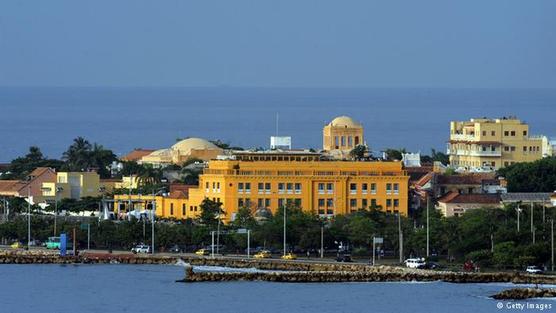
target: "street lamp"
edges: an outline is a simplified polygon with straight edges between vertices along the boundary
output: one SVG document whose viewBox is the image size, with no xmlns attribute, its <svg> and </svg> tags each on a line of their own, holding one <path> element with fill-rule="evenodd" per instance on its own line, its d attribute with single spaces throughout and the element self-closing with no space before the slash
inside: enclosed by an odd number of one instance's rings
<svg viewBox="0 0 556 313">
<path fill-rule="evenodd" d="M 521 209 L 518 204 L 516 209 L 517 215 L 517 231 L 519 234 L 520 230 L 520 217 Z"/>
<path fill-rule="evenodd" d="M 286 253 L 286 244 L 286 214 L 287 208 L 288 207 L 284 206 L 283 223 L 283 254 L 285 257 Z"/>
<path fill-rule="evenodd" d="M 28 242 L 27 247 L 28 251 L 30 249 L 31 241 L 31 188 L 29 184 L 28 189 L 28 199 L 27 197 L 28 205 Z"/>
<path fill-rule="evenodd" d="M 63 191 L 63 187 L 56 187 L 55 190 L 55 204 L 54 223 L 54 236 L 56 236 L 57 230 L 57 223 L 58 205 L 58 194 Z"/>
</svg>

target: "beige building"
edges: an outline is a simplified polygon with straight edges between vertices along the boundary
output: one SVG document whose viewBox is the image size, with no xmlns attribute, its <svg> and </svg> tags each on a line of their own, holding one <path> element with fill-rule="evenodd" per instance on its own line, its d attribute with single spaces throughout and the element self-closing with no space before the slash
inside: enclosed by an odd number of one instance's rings
<svg viewBox="0 0 556 313">
<path fill-rule="evenodd" d="M 56 175 L 56 180 L 53 182 L 46 182 L 42 183 L 42 195 L 45 200 L 64 199 L 68 198 L 75 199 L 80 199 L 86 197 L 96 197 L 100 195 L 100 179 L 98 173 L 94 172 L 58 172 Z"/>
<path fill-rule="evenodd" d="M 151 164 L 157 167 L 162 167 L 173 164 L 181 165 L 186 161 L 192 158 L 197 158 L 206 161 L 214 159 L 219 155 L 223 154 L 223 149 L 204 139 L 198 138 L 188 138 L 178 142 L 169 148 L 157 150 L 143 157 L 139 161 L 140 164 Z"/>
<path fill-rule="evenodd" d="M 441 214 L 446 217 L 459 216 L 470 210 L 482 208 L 499 208 L 502 206 L 500 196 L 499 194 L 460 194 L 457 192 L 450 192 L 437 201 L 436 209 L 440 210 Z"/>
<path fill-rule="evenodd" d="M 514 117 L 495 119 L 472 119 L 468 121 L 451 121 L 450 126 L 450 138 L 447 151 L 450 158 L 450 163 L 453 167 L 467 170 L 471 170 L 485 167 L 496 169 L 520 162 L 531 162 L 542 158 L 545 139 L 541 136 L 531 136 L 529 129 L 529 125 Z"/>
<path fill-rule="evenodd" d="M 346 116 L 341 116 L 335 118 L 323 128 L 323 150 L 327 151 L 333 156 L 337 158 L 347 158 L 352 149 L 359 145 L 364 144 L 364 130 L 362 125 L 351 118 Z"/>
</svg>

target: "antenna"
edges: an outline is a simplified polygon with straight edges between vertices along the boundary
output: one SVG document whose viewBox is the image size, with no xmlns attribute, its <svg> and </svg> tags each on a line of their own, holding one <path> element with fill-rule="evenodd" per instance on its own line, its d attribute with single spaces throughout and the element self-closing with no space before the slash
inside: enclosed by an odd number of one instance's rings
<svg viewBox="0 0 556 313">
<path fill-rule="evenodd" d="M 275 136 L 278 136 L 278 129 L 279 115 L 280 114 L 276 113 L 276 117 L 275 132 Z"/>
</svg>

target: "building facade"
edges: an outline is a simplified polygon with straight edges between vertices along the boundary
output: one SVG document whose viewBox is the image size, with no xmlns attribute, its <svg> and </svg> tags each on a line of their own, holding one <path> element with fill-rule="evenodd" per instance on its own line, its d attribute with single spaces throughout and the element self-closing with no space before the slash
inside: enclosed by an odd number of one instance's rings
<svg viewBox="0 0 556 313">
<path fill-rule="evenodd" d="M 162 167 L 173 164 L 181 165 L 188 160 L 194 158 L 206 161 L 214 159 L 219 155 L 223 154 L 224 150 L 204 139 L 198 138 L 187 138 L 176 143 L 169 148 L 157 150 L 149 154 L 142 157 L 138 162 L 142 164 L 150 164 L 156 167 Z"/>
<path fill-rule="evenodd" d="M 51 201 L 70 198 L 73 199 L 80 199 L 86 197 L 96 197 L 101 195 L 101 189 L 100 178 L 97 172 L 57 172 L 55 181 L 42 183 L 42 195 L 47 201 Z"/>
<path fill-rule="evenodd" d="M 352 149 L 359 145 L 364 145 L 364 130 L 362 125 L 351 118 L 346 116 L 341 116 L 335 118 L 323 128 L 323 149 L 337 158 L 347 158 Z"/>
<path fill-rule="evenodd" d="M 498 169 L 519 162 L 530 162 L 543 158 L 543 136 L 532 136 L 529 131 L 529 125 L 514 117 L 495 119 L 472 119 L 468 121 L 451 121 L 450 126 L 450 138 L 447 151 L 450 158 L 450 163 L 453 167 L 468 170 L 483 168 Z"/>
</svg>

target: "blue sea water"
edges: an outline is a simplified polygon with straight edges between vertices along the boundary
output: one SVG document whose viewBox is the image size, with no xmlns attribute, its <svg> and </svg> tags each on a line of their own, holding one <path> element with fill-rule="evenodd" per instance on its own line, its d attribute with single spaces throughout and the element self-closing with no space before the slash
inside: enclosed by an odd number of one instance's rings
<svg viewBox="0 0 556 313">
<path fill-rule="evenodd" d="M 25 153 L 30 145 L 37 145 L 50 157 L 59 157 L 75 137 L 83 136 L 91 141 L 100 143 L 121 155 L 135 148 L 162 148 L 170 146 L 178 138 L 194 136 L 219 140 L 246 147 L 268 147 L 270 135 L 275 134 L 276 114 L 278 114 L 278 134 L 292 136 L 295 148 L 320 148 L 322 144 L 322 127 L 334 117 L 340 115 L 348 115 L 364 124 L 366 140 L 374 152 L 389 147 L 405 147 L 410 150 L 429 153 L 431 148 L 444 151 L 449 132 L 449 121 L 487 116 L 496 117 L 516 115 L 530 124 L 532 134 L 556 135 L 555 117 L 556 89 L 407 89 L 321 88 L 229 88 L 225 87 L 203 88 L 152 88 L 66 87 L 54 88 L 0 87 L 0 162 L 5 162 Z"/>
<path fill-rule="evenodd" d="M 509 284 L 454 284 L 438 282 L 424 283 L 318 283 L 305 284 L 256 282 L 175 283 L 184 276 L 183 268 L 178 266 L 113 265 L 0 265 L 0 312 L 11 313 L 49 313 L 78 312 L 82 313 L 143 312 L 182 312 L 211 313 L 215 312 L 270 313 L 298 312 L 315 313 L 372 312 L 388 313 L 481 312 L 510 311 L 497 309 L 498 301 L 489 298 L 492 294 L 516 286 Z M 556 301 L 544 299 L 532 299 L 518 303 L 551 304 L 553 312 Z M 539 310 L 525 310 L 531 312 Z"/>
</svg>

